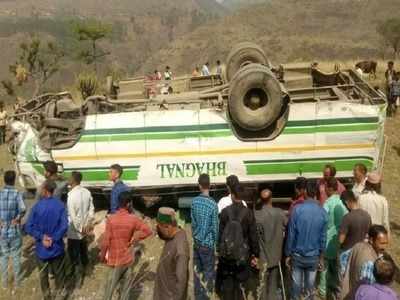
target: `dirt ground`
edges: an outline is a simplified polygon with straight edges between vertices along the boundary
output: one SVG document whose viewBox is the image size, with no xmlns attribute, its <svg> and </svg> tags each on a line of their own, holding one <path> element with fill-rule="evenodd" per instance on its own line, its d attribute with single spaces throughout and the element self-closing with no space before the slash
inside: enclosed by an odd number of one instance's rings
<svg viewBox="0 0 400 300">
<path fill-rule="evenodd" d="M 385 131 L 388 138 L 383 178 L 383 191 L 389 202 L 390 209 L 391 233 L 391 243 L 390 252 L 393 256 L 397 264 L 400 264 L 400 200 L 398 195 L 400 191 L 399 185 L 400 173 L 400 136 L 398 132 L 400 125 L 400 111 L 397 117 L 388 119 L 386 125 Z M 163 245 L 162 241 L 154 235 L 143 243 L 143 253 L 133 271 L 131 286 L 135 294 L 129 299 L 141 299 L 146 300 L 152 298 L 153 280 L 159 256 Z M 0 292 L 0 300 L 5 299 L 41 299 L 41 295 L 38 278 L 38 273 L 35 267 L 34 253 L 24 248 L 23 259 L 23 274 L 24 280 L 22 286 L 18 291 L 4 290 Z M 92 263 L 92 267 L 82 288 L 75 291 L 70 299 L 85 299 L 89 300 L 102 299 L 104 287 L 106 280 L 107 268 L 96 261 L 97 250 L 93 247 L 90 252 Z M 12 167 L 11 159 L 6 150 L 5 146 L 0 146 L 0 174 L 4 170 Z M 189 290 L 193 290 L 192 279 L 192 274 L 189 283 Z M 394 284 L 395 289 L 399 292 L 400 288 L 399 282 Z M 372 84 L 381 84 L 382 80 L 377 80 Z M 190 236 L 190 228 L 186 226 L 188 236 Z M 382 78 L 382 71 L 381 69 L 377 77 Z"/>
</svg>

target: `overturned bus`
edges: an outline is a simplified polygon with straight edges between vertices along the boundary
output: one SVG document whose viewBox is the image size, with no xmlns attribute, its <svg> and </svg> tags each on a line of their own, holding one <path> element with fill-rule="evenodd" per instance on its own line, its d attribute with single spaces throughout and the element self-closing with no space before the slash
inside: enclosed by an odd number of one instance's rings
<svg viewBox="0 0 400 300">
<path fill-rule="evenodd" d="M 340 70 L 327 74 L 310 64 L 281 65 L 278 69 L 271 66 L 261 48 L 251 43 L 242 43 L 233 49 L 227 59 L 223 76 L 214 75 L 206 77 L 183 77 L 167 83 L 161 82 L 155 83 L 172 85 L 172 93 L 149 93 L 145 90 L 149 83 L 142 79 L 128 80 L 110 84 L 119 87 L 112 96 L 91 96 L 77 106 L 69 93 L 47 94 L 31 100 L 15 115 L 11 127 L 14 134 L 14 141 L 10 148 L 13 153 L 21 184 L 27 189 L 34 189 L 44 180 L 42 162 L 54 159 L 66 177 L 73 169 L 83 173 L 83 185 L 98 193 L 109 190 L 108 169 L 111 164 L 118 163 L 124 168 L 123 180 L 152 203 L 164 195 L 183 195 L 196 191 L 197 177 L 202 173 L 209 173 L 214 184 L 223 186 L 227 175 L 236 174 L 243 183 L 254 189 L 265 183 L 279 184 L 291 182 L 298 176 L 318 178 L 325 163 L 335 164 L 340 178 L 351 178 L 354 164 L 363 163 L 370 169 L 381 169 L 384 156 L 385 101 L 382 94 L 374 89 L 352 70 Z"/>
</svg>

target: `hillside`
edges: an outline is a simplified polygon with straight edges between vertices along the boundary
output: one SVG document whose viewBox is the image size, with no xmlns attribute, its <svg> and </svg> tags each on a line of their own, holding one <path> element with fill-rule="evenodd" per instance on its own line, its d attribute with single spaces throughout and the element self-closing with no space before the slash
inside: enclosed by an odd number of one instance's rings
<svg viewBox="0 0 400 300">
<path fill-rule="evenodd" d="M 224 60 L 233 44 L 243 41 L 252 41 L 261 45 L 265 50 L 269 58 L 274 62 L 347 59 L 370 58 L 382 58 L 387 52 L 375 29 L 378 22 L 397 14 L 400 4 L 398 0 L 374 0 L 364 1 L 346 0 L 342 1 L 316 0 L 288 1 L 272 0 L 267 3 L 254 5 L 242 9 L 230 15 L 202 26 L 173 42 L 166 48 L 153 55 L 142 68 L 141 73 L 160 65 L 168 64 L 174 66 L 176 72 L 189 72 L 197 64 L 201 64 L 207 61 L 213 62 L 217 59 Z M 194 56 L 197 60 L 193 61 Z"/>
</svg>

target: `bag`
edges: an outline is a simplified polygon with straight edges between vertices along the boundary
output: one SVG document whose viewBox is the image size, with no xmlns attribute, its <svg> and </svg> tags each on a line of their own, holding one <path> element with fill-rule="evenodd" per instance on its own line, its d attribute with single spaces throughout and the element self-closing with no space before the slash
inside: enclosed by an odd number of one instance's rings
<svg viewBox="0 0 400 300">
<path fill-rule="evenodd" d="M 247 213 L 247 209 L 242 210 L 237 218 L 234 217 L 232 208 L 227 208 L 228 215 L 229 219 L 225 227 L 221 237 L 219 248 L 220 256 L 224 259 L 228 261 L 234 261 L 236 265 L 243 265 L 248 263 L 249 255 L 249 247 L 244 237 L 241 222 Z"/>
</svg>

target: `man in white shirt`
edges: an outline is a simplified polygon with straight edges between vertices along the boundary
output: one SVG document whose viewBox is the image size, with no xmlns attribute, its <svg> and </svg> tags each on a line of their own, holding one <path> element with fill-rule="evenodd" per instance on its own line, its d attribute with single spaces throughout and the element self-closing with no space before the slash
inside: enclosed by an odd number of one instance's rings
<svg viewBox="0 0 400 300">
<path fill-rule="evenodd" d="M 164 74 L 164 80 L 172 80 L 172 73 L 169 66 L 166 66 Z"/>
<path fill-rule="evenodd" d="M 202 72 L 202 76 L 209 76 L 210 74 L 209 67 L 209 63 L 207 62 L 203 65 L 202 69 L 201 74 Z"/>
<path fill-rule="evenodd" d="M 367 178 L 367 169 L 365 165 L 360 163 L 355 165 L 353 170 L 354 184 L 352 190 L 357 199 L 363 191 L 365 187 L 365 185 Z"/>
<path fill-rule="evenodd" d="M 359 198 L 359 202 L 360 208 L 368 212 L 371 217 L 372 224 L 381 225 L 385 227 L 388 232 L 390 231 L 389 219 L 388 204 L 387 200 L 384 196 L 380 195 L 381 187 L 381 179 L 380 175 L 376 172 L 372 172 L 368 174 L 368 175 L 364 191 L 360 194 Z"/>
<path fill-rule="evenodd" d="M 231 196 L 231 192 L 233 188 L 237 185 L 239 185 L 239 180 L 237 176 L 235 175 L 231 175 L 226 178 L 226 183 L 229 194 L 229 195 L 222 198 L 220 200 L 218 203 L 218 213 L 220 214 L 224 208 L 225 208 L 233 204 Z M 247 206 L 247 205 L 245 201 L 242 201 L 243 204 L 246 208 Z"/>
<path fill-rule="evenodd" d="M 82 173 L 73 171 L 70 180 L 71 189 L 68 195 L 67 203 L 69 224 L 67 235 L 68 239 L 68 251 L 72 264 L 75 279 L 79 286 L 82 284 L 85 270 L 89 262 L 88 255 L 88 250 L 86 238 L 87 235 L 91 229 L 92 222 L 94 217 L 94 211 L 93 200 L 90 191 L 80 185 L 82 178 Z"/>
</svg>

